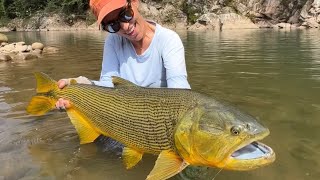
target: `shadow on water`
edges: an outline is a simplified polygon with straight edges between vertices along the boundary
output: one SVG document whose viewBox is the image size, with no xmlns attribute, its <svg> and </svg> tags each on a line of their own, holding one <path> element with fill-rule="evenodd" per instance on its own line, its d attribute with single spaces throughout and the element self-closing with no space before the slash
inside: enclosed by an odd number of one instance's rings
<svg viewBox="0 0 320 180">
<path fill-rule="evenodd" d="M 245 30 L 237 31 L 230 31 L 201 33 L 184 31 L 178 32 L 185 46 L 188 72 L 192 89 L 230 102 L 241 109 L 250 113 L 255 116 L 270 129 L 271 134 L 263 141 L 275 149 L 277 156 L 276 162 L 269 166 L 252 171 L 240 172 L 222 170 L 215 179 L 277 180 L 290 179 L 318 179 L 320 175 L 319 131 L 320 125 L 319 119 L 320 115 L 320 55 L 318 31 L 293 31 Z M 152 168 L 156 157 L 149 155 L 144 156 L 143 160 L 133 169 L 128 171 L 124 168 L 121 158 L 117 153 L 107 152 L 101 145 L 94 143 L 80 146 L 78 137 L 66 114 L 53 111 L 44 116 L 38 117 L 29 116 L 25 111 L 25 107 L 35 92 L 35 82 L 32 72 L 41 71 L 56 79 L 83 75 L 95 80 L 99 77 L 102 54 L 103 42 L 105 34 L 100 32 L 12 32 L 7 34 L 11 41 L 24 41 L 28 43 L 39 41 L 51 46 L 55 46 L 60 49 L 58 53 L 46 55 L 39 59 L 20 64 L 8 63 L 0 63 L 0 179 L 117 179 L 121 180 L 130 179 L 144 179 Z M 190 169 L 171 179 L 211 179 L 218 173 L 219 169 L 202 169 Z"/>
</svg>

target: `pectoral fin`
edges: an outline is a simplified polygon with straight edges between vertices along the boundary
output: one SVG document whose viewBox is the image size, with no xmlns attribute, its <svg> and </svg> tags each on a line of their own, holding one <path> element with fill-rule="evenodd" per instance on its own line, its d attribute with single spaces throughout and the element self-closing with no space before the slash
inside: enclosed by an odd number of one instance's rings
<svg viewBox="0 0 320 180">
<path fill-rule="evenodd" d="M 129 169 L 135 166 L 142 158 L 143 153 L 140 152 L 130 148 L 126 147 L 123 148 L 122 156 L 124 163 L 127 169 Z"/>
<path fill-rule="evenodd" d="M 156 162 L 154 167 L 150 173 L 147 178 L 147 180 L 162 180 L 167 179 L 175 175 L 180 172 L 188 166 L 189 164 L 186 162 L 179 156 L 175 153 L 171 151 L 162 151 L 159 156 Z"/>
<path fill-rule="evenodd" d="M 68 108 L 67 111 L 67 113 L 72 123 L 75 127 L 78 133 L 80 140 L 80 144 L 84 144 L 93 142 L 100 134 L 95 130 L 93 128 L 89 123 L 85 116 L 84 115 L 73 108 Z"/>
</svg>

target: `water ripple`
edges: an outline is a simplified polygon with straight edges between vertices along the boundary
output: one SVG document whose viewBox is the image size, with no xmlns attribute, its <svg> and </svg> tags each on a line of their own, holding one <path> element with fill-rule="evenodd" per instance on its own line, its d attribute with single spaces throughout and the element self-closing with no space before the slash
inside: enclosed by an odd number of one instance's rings
<svg viewBox="0 0 320 180">
<path fill-rule="evenodd" d="M 185 48 L 188 73 L 188 78 L 193 89 L 229 102 L 235 106 L 257 117 L 270 129 L 271 133 L 265 142 L 274 147 L 278 157 L 276 163 L 269 166 L 255 171 L 236 173 L 224 171 L 219 175 L 220 179 L 317 179 L 319 174 L 318 167 L 320 163 L 318 156 L 319 142 L 320 134 L 318 130 L 320 126 L 319 84 L 320 76 L 320 53 L 318 31 L 292 31 L 288 32 L 263 30 L 240 30 L 235 31 L 209 32 L 200 33 L 192 32 L 180 32 Z M 84 75 L 92 79 L 99 78 L 105 32 L 11 32 L 7 35 L 14 41 L 33 41 L 41 39 L 43 43 L 60 48 L 59 53 L 49 55 L 37 60 L 29 61 L 24 64 L 0 63 L 0 160 L 1 164 L 0 173 L 6 179 L 104 179 L 108 177 L 115 179 L 144 179 L 154 164 L 154 157 L 148 160 L 148 156 L 144 157 L 143 162 L 130 171 L 126 171 L 119 156 L 99 150 L 99 145 L 94 144 L 80 145 L 78 137 L 66 114 L 53 111 L 44 116 L 36 117 L 26 114 L 25 109 L 30 99 L 35 93 L 35 80 L 32 72 L 38 71 L 45 72 L 55 79 Z M 206 176 L 201 179 L 211 179 Z"/>
</svg>

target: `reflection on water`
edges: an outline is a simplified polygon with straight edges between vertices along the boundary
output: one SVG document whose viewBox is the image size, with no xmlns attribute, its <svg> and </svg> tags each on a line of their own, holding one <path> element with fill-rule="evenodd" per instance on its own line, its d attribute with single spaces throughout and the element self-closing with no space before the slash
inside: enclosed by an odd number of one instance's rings
<svg viewBox="0 0 320 180">
<path fill-rule="evenodd" d="M 320 94 L 320 53 L 318 31 L 294 31 L 244 30 L 238 31 L 231 31 L 198 33 L 194 32 L 178 32 L 182 39 L 185 46 L 189 80 L 193 89 L 227 101 L 259 118 L 271 131 L 270 136 L 263 141 L 274 148 L 278 158 L 275 163 L 269 166 L 249 172 L 238 172 L 222 170 L 215 179 L 259 179 L 263 180 L 276 179 L 318 179 L 320 175 L 320 134 L 318 130 L 320 126 Z M 79 145 L 78 137 L 66 114 L 54 111 L 44 116 L 34 117 L 26 114 L 25 108 L 31 97 L 35 92 L 35 82 L 32 72 L 37 71 L 42 71 L 55 79 L 84 75 L 92 79 L 99 78 L 104 32 L 14 32 L 8 34 L 10 41 L 24 41 L 28 43 L 39 41 L 51 46 L 55 46 L 60 49 L 59 53 L 47 55 L 40 59 L 29 61 L 23 64 L 5 63 L 0 63 L 0 179 L 134 179 L 144 179 L 154 164 L 155 157 L 148 155 L 132 170 L 126 171 L 118 154 L 107 152 L 97 144 Z M 211 169 L 203 173 L 191 172 L 197 179 L 212 179 L 219 169 Z M 180 176 L 172 179 L 182 179 Z"/>
</svg>

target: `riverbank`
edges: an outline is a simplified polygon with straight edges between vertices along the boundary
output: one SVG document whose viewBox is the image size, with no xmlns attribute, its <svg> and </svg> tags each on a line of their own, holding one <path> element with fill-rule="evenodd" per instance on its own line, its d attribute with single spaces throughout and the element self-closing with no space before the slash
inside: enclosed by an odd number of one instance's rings
<svg viewBox="0 0 320 180">
<path fill-rule="evenodd" d="M 190 0 L 186 1 L 160 2 L 149 0 L 141 1 L 139 8 L 142 15 L 147 19 L 153 20 L 162 25 L 174 29 L 203 30 L 245 29 L 271 28 L 278 29 L 291 29 L 320 28 L 320 0 L 305 0 L 299 4 L 292 2 L 284 2 L 276 0 L 271 0 L 268 4 L 255 0 L 235 0 L 229 3 L 213 0 L 212 4 L 208 2 Z M 89 30 L 99 30 L 99 28 L 89 11 L 85 16 L 70 15 L 66 17 L 62 14 L 51 14 L 37 13 L 28 18 L 17 18 L 9 20 L 0 27 L 0 32 L 17 31 L 44 31 Z"/>
</svg>

